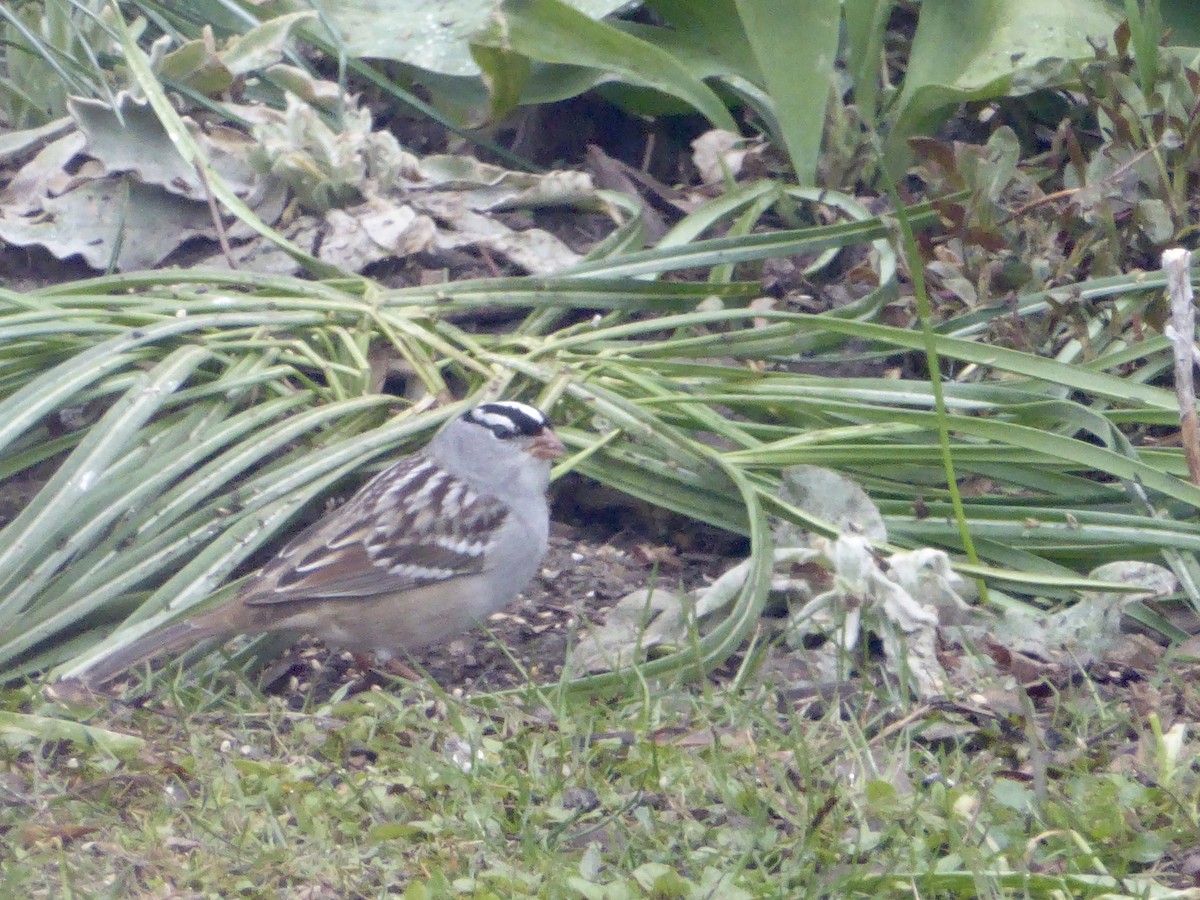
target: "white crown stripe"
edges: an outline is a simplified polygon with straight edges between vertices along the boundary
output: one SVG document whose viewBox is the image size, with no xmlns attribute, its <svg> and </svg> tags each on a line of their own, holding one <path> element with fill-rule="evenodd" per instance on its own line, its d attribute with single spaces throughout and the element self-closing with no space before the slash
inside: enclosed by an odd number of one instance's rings
<svg viewBox="0 0 1200 900">
<path fill-rule="evenodd" d="M 542 424 L 547 424 L 547 419 L 544 413 L 535 407 L 516 401 L 494 401 L 480 405 L 477 410 L 486 410 L 490 412 L 494 410 L 506 410 L 510 413 L 510 417 L 521 418 L 526 418 Z"/>
<path fill-rule="evenodd" d="M 498 437 L 503 439 L 519 435 L 531 437 L 550 425 L 546 417 L 539 409 L 514 401 L 496 401 L 479 405 L 465 414 L 464 418 L 490 430 Z"/>
</svg>

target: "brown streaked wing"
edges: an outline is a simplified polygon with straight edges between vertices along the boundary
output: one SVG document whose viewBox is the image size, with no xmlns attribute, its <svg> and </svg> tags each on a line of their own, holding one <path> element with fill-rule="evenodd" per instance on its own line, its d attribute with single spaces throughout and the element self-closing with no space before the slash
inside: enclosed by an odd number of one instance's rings
<svg viewBox="0 0 1200 900">
<path fill-rule="evenodd" d="M 463 482 L 439 469 L 423 455 L 402 460 L 372 480 L 347 504 L 300 535 L 264 568 L 243 599 L 249 606 L 308 600 L 365 598 L 404 590 L 480 572 L 491 537 L 507 516 L 507 508 L 498 499 L 480 495 Z"/>
</svg>

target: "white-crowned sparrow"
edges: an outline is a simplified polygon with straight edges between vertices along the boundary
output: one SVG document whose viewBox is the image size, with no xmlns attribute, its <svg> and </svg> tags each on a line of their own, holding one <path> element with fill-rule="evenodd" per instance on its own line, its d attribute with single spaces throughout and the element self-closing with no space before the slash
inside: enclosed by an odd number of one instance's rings
<svg viewBox="0 0 1200 900">
<path fill-rule="evenodd" d="M 82 677 L 94 683 L 103 682 L 136 664 L 168 652 L 178 651 L 208 637 L 270 632 L 307 633 L 359 654 L 371 653 L 384 662 L 463 631 L 505 606 L 533 577 L 547 548 L 549 463 L 565 450 L 542 411 L 515 401 L 483 403 L 450 422 L 422 451 L 403 458 L 377 476 L 341 507 L 314 523 L 261 569 L 235 597 L 220 606 L 147 635 L 97 661 Z"/>
</svg>

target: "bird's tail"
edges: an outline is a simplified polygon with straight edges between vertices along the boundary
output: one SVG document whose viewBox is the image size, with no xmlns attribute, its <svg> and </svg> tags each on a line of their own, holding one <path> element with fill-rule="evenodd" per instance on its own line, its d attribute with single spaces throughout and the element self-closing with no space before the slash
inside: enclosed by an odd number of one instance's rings
<svg viewBox="0 0 1200 900">
<path fill-rule="evenodd" d="M 164 654 L 177 652 L 189 648 L 205 638 L 216 636 L 221 631 L 196 621 L 183 620 L 143 636 L 99 659 L 85 670 L 78 674 L 79 678 L 93 685 L 100 685 L 135 666 Z"/>
</svg>

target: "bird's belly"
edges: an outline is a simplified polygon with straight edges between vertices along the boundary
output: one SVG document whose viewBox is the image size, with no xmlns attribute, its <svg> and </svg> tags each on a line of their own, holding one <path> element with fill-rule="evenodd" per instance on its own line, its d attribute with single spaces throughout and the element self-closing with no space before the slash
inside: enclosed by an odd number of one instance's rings
<svg viewBox="0 0 1200 900">
<path fill-rule="evenodd" d="M 348 600 L 338 606 L 317 628 L 315 634 L 331 645 L 358 653 L 372 653 L 384 660 L 445 641 L 474 627 L 504 606 L 511 597 L 496 598 L 480 577 L 462 578 L 453 587 L 453 596 L 446 596 L 448 585 L 412 590 L 399 597 Z"/>
<path fill-rule="evenodd" d="M 394 594 L 333 602 L 329 608 L 330 615 L 313 618 L 307 629 L 332 645 L 358 653 L 372 653 L 384 660 L 443 642 L 475 627 L 506 606 L 528 585 L 538 569 L 547 544 L 547 523 L 543 521 L 530 523 L 514 521 L 503 532 L 493 554 L 493 564 L 485 572 Z"/>
</svg>

